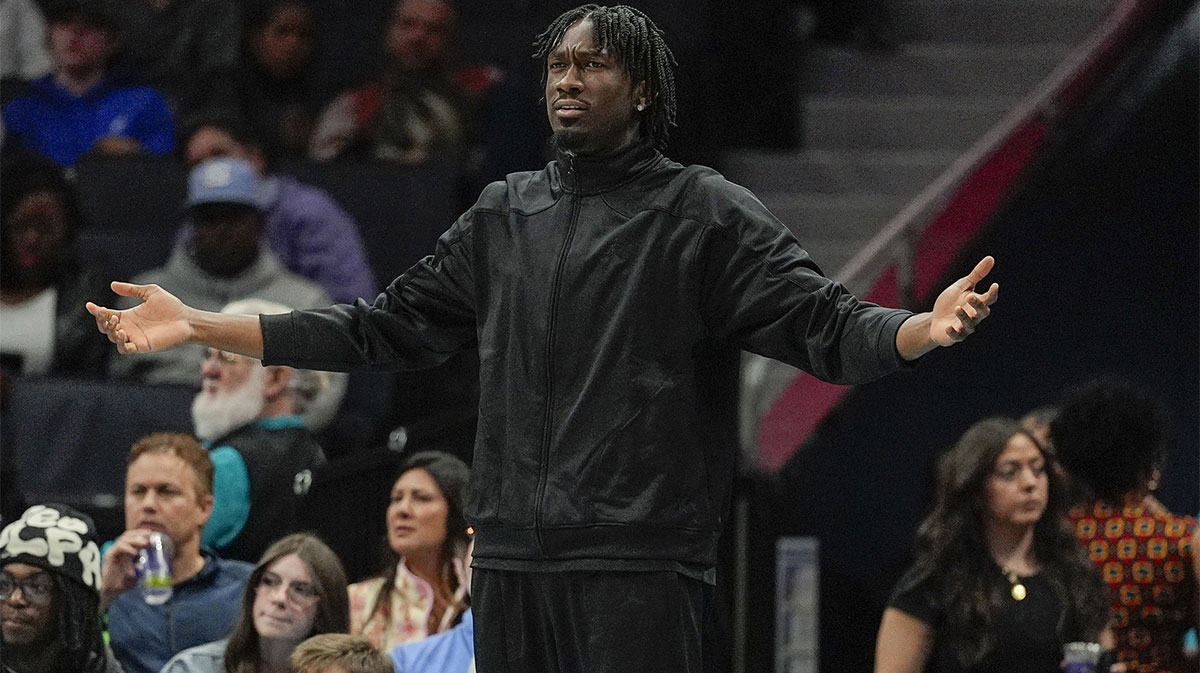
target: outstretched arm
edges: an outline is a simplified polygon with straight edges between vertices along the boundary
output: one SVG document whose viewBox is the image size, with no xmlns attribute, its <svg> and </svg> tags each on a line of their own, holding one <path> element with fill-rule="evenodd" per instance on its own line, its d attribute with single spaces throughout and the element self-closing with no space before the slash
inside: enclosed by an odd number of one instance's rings
<svg viewBox="0 0 1200 673">
<path fill-rule="evenodd" d="M 140 298 L 142 303 L 127 310 L 113 310 L 88 302 L 85 307 L 94 316 L 98 329 L 116 345 L 119 353 L 142 353 L 164 351 L 186 343 L 200 343 L 215 348 L 261 359 L 263 348 L 262 332 L 257 316 L 223 314 L 198 310 L 184 304 L 174 296 L 156 285 L 135 285 L 123 282 L 113 282 L 111 286 L 116 295 Z"/>
<path fill-rule="evenodd" d="M 935 301 L 932 311 L 914 315 L 902 324 L 896 336 L 896 348 L 905 360 L 914 360 L 938 347 L 949 346 L 961 341 L 974 332 L 979 323 L 990 314 L 990 306 L 996 301 L 998 294 L 998 284 L 992 283 L 986 293 L 980 294 L 975 289 L 991 270 L 994 265 L 994 258 L 986 255 L 970 273 L 945 289 Z"/>
</svg>

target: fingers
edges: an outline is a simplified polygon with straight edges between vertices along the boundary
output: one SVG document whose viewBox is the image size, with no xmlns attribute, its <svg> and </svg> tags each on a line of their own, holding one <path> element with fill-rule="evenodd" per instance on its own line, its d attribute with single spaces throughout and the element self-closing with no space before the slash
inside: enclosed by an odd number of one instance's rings
<svg viewBox="0 0 1200 673">
<path fill-rule="evenodd" d="M 117 294 L 121 296 L 134 297 L 139 298 L 144 300 L 159 287 L 153 284 L 145 285 L 136 285 L 131 283 L 120 281 L 113 281 L 110 285 L 111 289 Z"/>
<path fill-rule="evenodd" d="M 980 260 L 971 272 L 964 279 L 967 283 L 969 287 L 973 287 L 983 280 L 992 269 L 994 265 L 995 261 L 993 257 L 989 255 Z"/>
</svg>

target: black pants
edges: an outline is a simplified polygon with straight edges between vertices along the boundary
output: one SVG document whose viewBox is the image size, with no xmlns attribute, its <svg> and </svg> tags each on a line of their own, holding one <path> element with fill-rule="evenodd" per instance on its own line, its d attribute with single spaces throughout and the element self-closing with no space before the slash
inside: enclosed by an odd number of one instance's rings
<svg viewBox="0 0 1200 673">
<path fill-rule="evenodd" d="M 702 624 L 711 588 L 700 581 L 672 572 L 612 572 L 608 571 L 524 572 L 475 569 L 472 581 L 472 609 L 475 616 L 475 650 L 477 673 L 635 673 L 639 671 L 701 673 Z"/>
</svg>

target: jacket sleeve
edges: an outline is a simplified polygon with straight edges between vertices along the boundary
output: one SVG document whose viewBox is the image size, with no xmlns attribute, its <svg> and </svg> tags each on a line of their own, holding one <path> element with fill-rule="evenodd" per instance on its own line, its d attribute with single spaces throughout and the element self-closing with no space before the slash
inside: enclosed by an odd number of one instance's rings
<svg viewBox="0 0 1200 673">
<path fill-rule="evenodd" d="M 711 331 L 720 339 L 737 344 L 743 349 L 791 364 L 829 382 L 845 384 L 867 382 L 906 365 L 894 345 L 898 328 L 913 313 L 900 309 L 888 309 L 857 299 L 843 286 L 827 278 L 789 230 L 749 191 L 721 179 L 720 185 L 708 185 L 701 198 L 711 218 L 698 244 L 696 262 L 702 281 L 700 313 Z"/>
<path fill-rule="evenodd" d="M 264 345 L 264 364 L 341 371 L 361 365 L 387 365 L 407 369 L 421 369 L 436 366 L 458 352 L 475 347 L 476 341 L 474 276 L 471 247 L 471 214 L 467 213 L 439 239 L 434 255 L 424 258 L 399 277 L 371 303 L 359 298 L 353 305 L 337 305 L 324 309 L 261 317 Z"/>
</svg>

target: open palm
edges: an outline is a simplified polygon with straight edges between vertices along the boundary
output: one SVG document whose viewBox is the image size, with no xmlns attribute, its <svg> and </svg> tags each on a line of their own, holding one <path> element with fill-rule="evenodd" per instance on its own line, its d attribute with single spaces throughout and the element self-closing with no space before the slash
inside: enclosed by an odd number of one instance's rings
<svg viewBox="0 0 1200 673">
<path fill-rule="evenodd" d="M 192 330 L 187 319 L 187 312 L 191 310 L 173 295 L 156 285 L 136 285 L 115 281 L 111 286 L 115 294 L 142 299 L 142 303 L 132 308 L 124 310 L 114 310 L 88 302 L 86 308 L 95 317 L 98 329 L 117 345 L 118 351 L 122 353 L 151 352 L 166 350 L 187 342 L 193 337 Z"/>
</svg>

